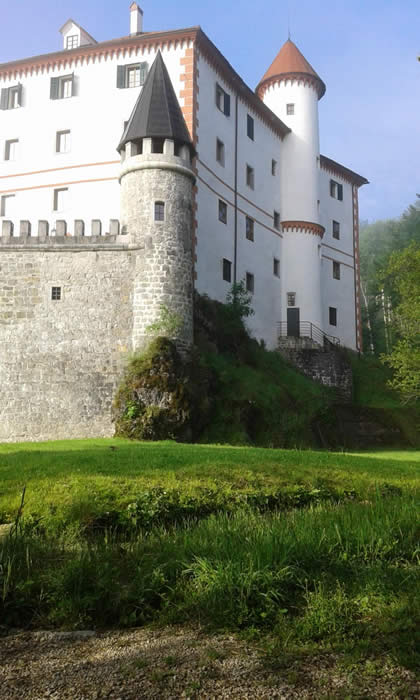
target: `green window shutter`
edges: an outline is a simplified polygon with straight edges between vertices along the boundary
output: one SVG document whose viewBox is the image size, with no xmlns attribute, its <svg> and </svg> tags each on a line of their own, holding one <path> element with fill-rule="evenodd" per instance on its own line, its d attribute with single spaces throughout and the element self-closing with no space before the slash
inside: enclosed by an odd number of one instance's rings
<svg viewBox="0 0 420 700">
<path fill-rule="evenodd" d="M 140 66 L 140 85 L 144 85 L 147 75 L 148 64 L 146 63 L 141 63 Z"/>
<path fill-rule="evenodd" d="M 75 96 L 75 80 L 74 73 L 72 73 L 71 76 L 72 83 L 71 88 L 71 96 Z"/>
<path fill-rule="evenodd" d="M 224 93 L 224 113 L 226 116 L 230 116 L 230 95 L 226 93 Z"/>
<path fill-rule="evenodd" d="M 4 87 L 1 91 L 0 106 L 0 110 L 4 110 L 8 109 L 9 95 L 9 89 Z"/>
<path fill-rule="evenodd" d="M 126 70 L 124 65 L 120 66 L 117 66 L 117 88 L 125 88 L 126 86 L 126 79 L 125 81 L 126 74 Z"/>
<path fill-rule="evenodd" d="M 22 96 L 23 88 L 22 84 L 19 84 L 18 87 L 18 105 L 21 106 L 22 106 Z"/>
<path fill-rule="evenodd" d="M 338 186 L 338 200 L 342 201 L 343 199 L 343 187 L 340 183 Z"/>
<path fill-rule="evenodd" d="M 59 78 L 55 77 L 52 77 L 50 83 L 50 99 L 58 99 L 59 97 L 59 87 L 60 83 L 59 82 Z"/>
</svg>

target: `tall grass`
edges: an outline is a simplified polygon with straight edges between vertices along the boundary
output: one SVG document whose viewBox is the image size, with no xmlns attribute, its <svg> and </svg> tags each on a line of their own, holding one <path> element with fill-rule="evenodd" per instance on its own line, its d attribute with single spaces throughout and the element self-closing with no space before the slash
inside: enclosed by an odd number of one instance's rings
<svg viewBox="0 0 420 700">
<path fill-rule="evenodd" d="M 344 506 L 322 505 L 302 511 L 261 515 L 247 507 L 230 515 L 219 514 L 189 525 L 140 532 L 123 541 L 110 531 L 102 537 L 90 539 L 70 531 L 55 537 L 28 532 L 13 540 L 6 540 L 0 545 L 1 619 L 9 624 L 42 624 L 76 626 L 138 625 L 148 621 L 170 622 L 193 621 L 230 629 L 264 629 L 273 632 L 279 644 L 310 642 L 330 646 L 363 642 L 391 652 L 413 666 L 415 656 L 416 574 L 419 556 L 416 501 L 411 497 L 382 497 L 378 494 L 372 503 L 350 503 Z"/>
</svg>

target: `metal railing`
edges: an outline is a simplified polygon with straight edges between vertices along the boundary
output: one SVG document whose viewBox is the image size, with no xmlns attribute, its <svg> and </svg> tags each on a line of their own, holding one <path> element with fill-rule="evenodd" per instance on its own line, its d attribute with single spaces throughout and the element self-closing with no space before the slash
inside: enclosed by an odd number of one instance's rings
<svg viewBox="0 0 420 700">
<path fill-rule="evenodd" d="M 311 322 L 305 321 L 300 321 L 299 326 L 299 335 L 295 336 L 288 335 L 288 322 L 279 322 L 278 327 L 279 331 L 278 335 L 279 339 L 290 337 L 297 337 L 303 339 L 310 339 L 318 345 L 325 348 L 333 346 L 340 346 L 340 338 L 327 334 Z"/>
</svg>

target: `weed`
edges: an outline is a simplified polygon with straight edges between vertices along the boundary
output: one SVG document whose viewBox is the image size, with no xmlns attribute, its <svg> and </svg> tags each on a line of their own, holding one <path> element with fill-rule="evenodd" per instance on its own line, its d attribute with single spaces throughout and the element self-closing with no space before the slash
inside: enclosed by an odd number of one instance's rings
<svg viewBox="0 0 420 700">
<path fill-rule="evenodd" d="M 214 661 L 219 660 L 217 661 L 221 661 L 223 660 L 227 657 L 227 653 L 225 651 L 219 650 L 213 647 L 209 647 L 205 650 L 205 654 L 209 657 L 208 658 Z"/>
</svg>

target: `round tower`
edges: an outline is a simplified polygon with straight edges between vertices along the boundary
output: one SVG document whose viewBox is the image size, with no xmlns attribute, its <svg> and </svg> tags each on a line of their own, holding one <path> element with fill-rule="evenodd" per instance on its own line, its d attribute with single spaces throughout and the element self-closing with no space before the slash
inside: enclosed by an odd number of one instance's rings
<svg viewBox="0 0 420 700">
<path fill-rule="evenodd" d="M 118 147 L 121 157 L 121 231 L 128 235 L 129 246 L 136 250 L 133 298 L 133 350 L 142 349 L 157 335 L 165 335 L 174 340 L 181 352 L 187 351 L 193 343 L 193 188 L 195 177 L 192 169 L 193 145 L 166 67 L 159 52 L 151 68 Z"/>
<path fill-rule="evenodd" d="M 257 93 L 264 102 L 290 129 L 282 144 L 280 171 L 281 203 L 281 219 L 283 234 L 281 267 L 283 284 L 282 320 L 289 322 L 287 335 L 296 335 L 300 324 L 300 335 L 307 335 L 303 322 L 310 322 L 322 329 L 321 278 L 320 245 L 324 230 L 320 223 L 319 203 L 320 199 L 320 167 L 318 101 L 325 93 L 326 86 L 290 38 L 283 46 L 257 87 Z"/>
</svg>

